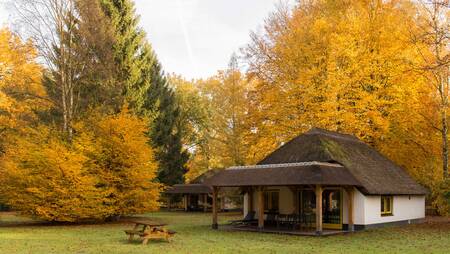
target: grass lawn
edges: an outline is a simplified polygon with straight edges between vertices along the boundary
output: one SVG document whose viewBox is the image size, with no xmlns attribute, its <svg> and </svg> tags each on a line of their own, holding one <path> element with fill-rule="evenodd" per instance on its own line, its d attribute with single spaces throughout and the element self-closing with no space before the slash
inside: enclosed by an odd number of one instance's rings
<svg viewBox="0 0 450 254">
<path fill-rule="evenodd" d="M 162 253 L 166 254 L 175 253 L 278 253 L 405 253 L 450 253 L 450 219 L 446 218 L 427 222 L 425 224 L 377 229 L 351 234 L 325 237 L 292 236 L 244 232 L 215 231 L 210 228 L 211 214 L 172 212 L 159 212 L 144 215 L 159 221 L 169 223 L 169 228 L 178 231 L 171 244 L 161 241 L 150 241 L 146 247 L 137 242 L 129 245 L 123 229 L 131 229 L 131 225 L 120 223 L 93 225 L 78 225 L 70 226 L 33 224 L 30 220 L 16 216 L 11 213 L 0 213 L 0 253 L 46 253 Z M 222 223 L 234 218 L 226 215 L 219 216 Z"/>
</svg>

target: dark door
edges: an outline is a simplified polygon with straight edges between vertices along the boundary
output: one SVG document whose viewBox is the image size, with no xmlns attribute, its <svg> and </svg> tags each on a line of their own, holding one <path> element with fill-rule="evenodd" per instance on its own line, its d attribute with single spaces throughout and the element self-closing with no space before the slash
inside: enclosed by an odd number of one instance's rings
<svg viewBox="0 0 450 254">
<path fill-rule="evenodd" d="M 322 199 L 323 224 L 324 228 L 338 229 L 342 229 L 342 193 L 341 189 L 327 189 L 323 190 Z"/>
</svg>

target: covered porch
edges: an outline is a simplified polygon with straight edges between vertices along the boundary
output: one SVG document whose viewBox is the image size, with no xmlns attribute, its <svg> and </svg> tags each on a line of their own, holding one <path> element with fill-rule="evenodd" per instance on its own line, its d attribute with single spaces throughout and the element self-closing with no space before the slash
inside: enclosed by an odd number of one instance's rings
<svg viewBox="0 0 450 254">
<path fill-rule="evenodd" d="M 293 235 L 302 236 L 317 236 L 316 231 L 314 230 L 298 229 L 300 230 L 285 229 L 275 228 L 277 227 L 266 226 L 262 229 L 254 225 L 240 226 L 224 225 L 219 229 L 227 231 L 232 231 L 255 232 L 263 233 L 278 234 Z M 348 233 L 351 231 L 343 230 L 323 229 L 321 236 L 328 236 Z"/>
<path fill-rule="evenodd" d="M 167 206 L 169 210 L 175 209 L 179 209 L 181 205 L 181 208 L 185 211 L 207 211 L 211 210 L 212 198 L 212 187 L 202 184 L 176 184 L 168 189 L 165 193 L 168 197 Z M 181 204 L 174 203 L 172 199 L 176 196 L 181 197 Z"/>
<path fill-rule="evenodd" d="M 217 195 L 221 190 L 231 187 L 240 187 L 244 198 L 244 216 L 245 220 L 237 225 L 224 225 L 223 228 L 228 230 L 251 231 L 300 235 L 330 235 L 354 231 L 354 197 L 355 187 L 360 185 L 349 172 L 341 164 L 316 162 L 248 166 L 231 168 L 223 171 L 210 181 L 212 188 L 212 228 L 217 230 Z"/>
</svg>

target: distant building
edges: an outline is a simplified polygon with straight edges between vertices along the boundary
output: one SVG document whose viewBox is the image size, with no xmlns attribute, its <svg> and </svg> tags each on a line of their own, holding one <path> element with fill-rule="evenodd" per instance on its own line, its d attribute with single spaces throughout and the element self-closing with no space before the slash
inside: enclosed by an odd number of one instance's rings
<svg viewBox="0 0 450 254">
<path fill-rule="evenodd" d="M 205 180 L 220 171 L 219 168 L 215 170 L 210 170 L 202 174 L 187 184 L 177 184 L 170 187 L 165 191 L 165 195 L 169 197 L 167 206 L 169 210 L 178 209 L 182 209 L 185 211 L 210 211 L 212 206 L 212 187 L 203 183 Z M 218 202 L 220 211 L 233 210 L 239 210 L 243 202 L 239 202 L 239 196 L 236 197 L 236 188 L 227 191 L 227 192 L 220 195 Z M 172 197 L 177 195 L 181 196 L 181 208 L 179 203 L 171 203 Z"/>
</svg>

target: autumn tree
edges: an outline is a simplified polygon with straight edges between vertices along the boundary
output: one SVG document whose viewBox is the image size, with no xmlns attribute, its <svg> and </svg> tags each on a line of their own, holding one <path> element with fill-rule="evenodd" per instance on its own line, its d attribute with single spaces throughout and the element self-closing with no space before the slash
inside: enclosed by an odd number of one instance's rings
<svg viewBox="0 0 450 254">
<path fill-rule="evenodd" d="M 75 133 L 71 143 L 59 136 L 59 132 L 44 126 L 36 128 L 29 128 L 25 135 L 18 135 L 14 137 L 1 159 L 0 166 L 0 179 L 3 184 L 0 190 L 0 196 L 3 202 L 13 208 L 26 214 L 50 221 L 67 221 L 74 222 L 88 220 L 102 220 L 125 214 L 147 212 L 158 208 L 160 185 L 154 182 L 157 166 L 153 157 L 153 151 L 147 143 L 147 138 L 145 134 L 146 122 L 131 114 L 125 109 L 118 114 L 105 116 L 99 113 L 93 112 L 90 118 L 85 121 L 74 124 Z"/>
<path fill-rule="evenodd" d="M 98 181 L 95 176 L 88 173 L 88 169 L 84 165 L 90 160 L 78 149 L 82 147 L 72 147 L 64 142 L 56 133 L 52 133 L 50 129 L 42 126 L 36 129 L 28 129 L 26 136 L 16 137 L 12 145 L 7 148 L 0 166 L 0 178 L 3 184 L 0 193 L 2 201 L 10 207 L 27 215 L 50 221 L 80 221 L 88 219 L 101 219 L 107 217 L 111 212 L 102 207 L 104 202 L 108 201 L 106 192 L 102 192 L 96 188 Z"/>
<path fill-rule="evenodd" d="M 390 132 L 391 120 L 395 118 L 393 114 L 402 103 L 403 95 L 408 89 L 421 85 L 410 86 L 419 80 L 410 71 L 409 62 L 416 61 L 417 56 L 407 36 L 411 24 L 414 8 L 406 1 L 341 1 L 333 2 L 317 0 L 319 1 L 302 1 L 292 10 L 281 8 L 266 21 L 263 33 L 252 33 L 252 41 L 244 51 L 250 65 L 250 75 L 257 80 L 256 92 L 252 95 L 252 109 L 254 136 L 257 140 L 250 151 L 258 151 L 262 157 L 282 143 L 314 126 L 355 134 L 366 142 L 380 149 L 384 145 L 382 140 Z"/>
<path fill-rule="evenodd" d="M 72 132 L 72 124 L 75 114 L 76 103 L 78 98 L 75 93 L 76 85 L 74 81 L 76 77 L 75 65 L 73 57 L 74 53 L 74 35 L 76 28 L 76 0 L 46 0 L 42 1 L 38 0 L 20 0 L 13 3 L 20 19 L 20 25 L 24 27 L 25 35 L 30 38 L 37 48 L 40 55 L 45 61 L 47 68 L 46 72 L 48 79 L 54 83 L 57 90 L 58 97 L 54 104 L 59 108 L 62 115 L 62 129 L 70 139 Z"/>
<path fill-rule="evenodd" d="M 291 10 L 282 6 L 267 19 L 262 32 L 251 34 L 251 43 L 243 50 L 249 65 L 249 76 L 254 79 L 255 89 L 250 95 L 250 119 L 252 132 L 249 155 L 254 155 L 252 161 L 256 162 L 284 142 L 314 126 L 354 134 L 376 148 L 403 167 L 421 183 L 432 189 L 434 193 L 448 193 L 448 185 L 435 192 L 446 170 L 447 118 L 446 114 L 448 91 L 448 6 L 446 1 L 425 3 L 406 1 L 335 1 L 317 0 L 313 1 L 301 1 Z M 441 207 L 447 207 L 445 199 L 439 198 Z"/>
<path fill-rule="evenodd" d="M 248 109 L 247 100 L 250 86 L 245 77 L 241 72 L 239 68 L 237 56 L 233 54 L 230 60 L 228 69 L 223 71 L 219 71 L 218 74 L 204 81 L 199 81 L 199 86 L 201 91 L 201 95 L 206 99 L 207 106 L 210 110 L 210 116 L 207 141 L 204 149 L 209 155 L 205 155 L 205 159 L 210 160 L 209 166 L 213 168 L 220 168 L 235 165 L 245 165 L 247 162 L 247 155 L 246 136 L 249 131 L 246 121 L 248 114 Z"/>
<path fill-rule="evenodd" d="M 78 98 L 76 111 L 80 116 L 92 108 L 97 108 L 101 107 L 106 112 L 119 112 L 126 99 L 123 93 L 123 88 L 117 73 L 118 68 L 114 63 L 114 47 L 116 40 L 111 22 L 104 13 L 99 2 L 99 1 L 76 0 L 77 18 L 77 25 L 74 34 L 74 53 L 73 58 L 76 65 L 76 97 Z"/>
<path fill-rule="evenodd" d="M 418 1 L 418 12 L 416 24 L 416 29 L 411 31 L 412 38 L 417 50 L 420 54 L 422 61 L 413 67 L 425 78 L 427 83 L 433 88 L 435 92 L 434 99 L 439 117 L 439 121 L 429 123 L 434 125 L 441 135 L 442 145 L 442 169 L 444 178 L 448 178 L 448 158 L 449 154 L 448 141 L 448 102 L 450 83 L 450 56 L 449 52 L 450 36 L 450 5 L 448 0 L 425 0 L 423 1 Z"/>
<path fill-rule="evenodd" d="M 16 35 L 3 27 L 0 31 L 0 154 L 3 150 L 3 146 L 8 140 L 8 135 L 22 132 L 26 126 L 38 123 L 38 114 L 47 109 L 51 104 L 47 99 L 45 90 L 41 82 L 42 74 L 42 67 L 36 62 L 37 53 L 31 42 L 24 42 Z"/>
<path fill-rule="evenodd" d="M 212 114 L 212 110 L 208 105 L 208 99 L 201 94 L 200 83 L 194 80 L 188 81 L 178 75 L 171 75 L 169 79 L 170 84 L 173 85 L 180 111 L 180 115 L 177 124 L 177 129 L 180 131 L 183 143 L 187 152 L 189 152 L 190 158 L 187 164 L 187 172 L 185 176 L 187 180 L 192 179 L 206 170 L 211 168 L 210 164 L 211 160 L 211 154 L 209 150 L 209 141 L 210 123 Z"/>
<path fill-rule="evenodd" d="M 84 147 L 83 151 L 89 159 L 87 166 L 90 174 L 95 175 L 99 181 L 97 187 L 100 191 L 108 193 L 108 201 L 103 205 L 111 211 L 110 216 L 148 212 L 157 209 L 160 189 L 160 184 L 156 182 L 158 165 L 152 148 L 148 143 L 148 139 L 146 135 L 147 127 L 147 121 L 142 119 L 130 113 L 127 108 L 123 108 L 120 113 L 106 116 L 93 112 L 87 120 L 79 122 L 77 129 L 80 134 L 75 141 L 75 146 Z"/>
</svg>

